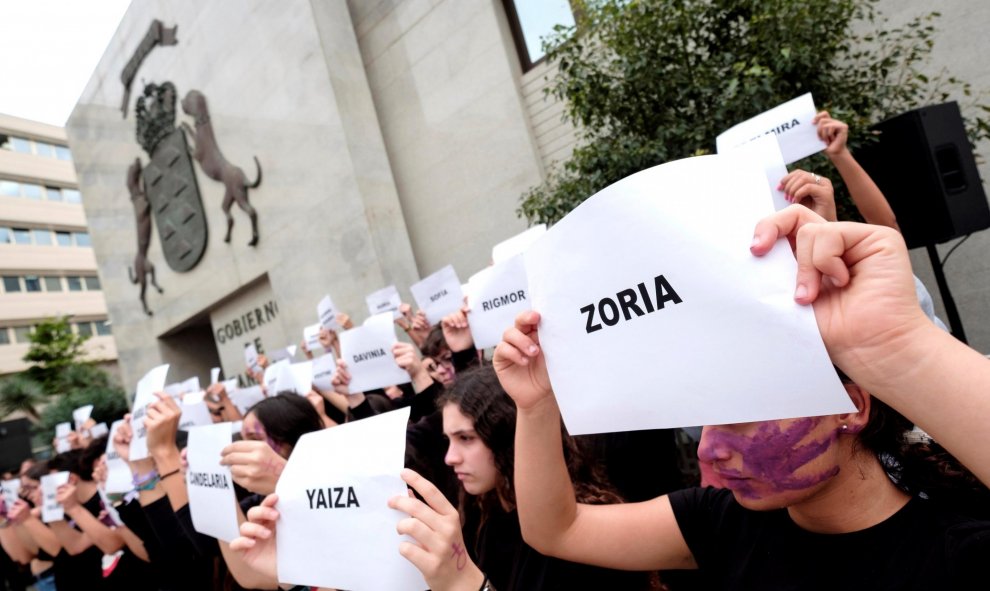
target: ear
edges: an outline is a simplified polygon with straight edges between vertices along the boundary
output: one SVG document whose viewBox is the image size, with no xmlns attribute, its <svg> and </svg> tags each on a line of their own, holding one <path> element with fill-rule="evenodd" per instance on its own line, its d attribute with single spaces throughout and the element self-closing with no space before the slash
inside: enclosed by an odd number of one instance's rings
<svg viewBox="0 0 990 591">
<path fill-rule="evenodd" d="M 68 482 L 73 485 L 74 485 L 78 484 L 79 480 L 80 480 L 78 475 L 74 473 L 69 473 L 69 475 Z"/>
<path fill-rule="evenodd" d="M 835 415 L 841 425 L 847 425 L 843 432 L 852 434 L 860 432 L 865 427 L 869 420 L 871 407 L 871 395 L 855 383 L 849 383 L 844 385 L 848 395 L 858 410 L 854 413 L 848 413 Z"/>
</svg>

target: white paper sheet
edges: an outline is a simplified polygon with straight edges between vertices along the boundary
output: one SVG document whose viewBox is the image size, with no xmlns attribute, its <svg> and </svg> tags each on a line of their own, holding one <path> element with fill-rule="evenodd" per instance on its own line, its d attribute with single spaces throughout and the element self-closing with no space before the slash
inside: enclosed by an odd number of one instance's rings
<svg viewBox="0 0 990 591">
<path fill-rule="evenodd" d="M 336 319 L 337 311 L 329 295 L 327 295 L 318 303 L 317 310 L 317 316 L 320 321 L 321 325 L 329 330 L 337 331 L 341 328 Z"/>
<path fill-rule="evenodd" d="M 132 482 L 132 474 L 129 465 L 117 453 L 113 444 L 113 439 L 117 431 L 124 422 L 122 419 L 113 422 L 111 426 L 106 449 L 106 458 L 108 473 L 107 480 L 105 484 L 106 491 L 111 494 L 120 494 L 128 492 L 134 488 Z"/>
<path fill-rule="evenodd" d="M 263 378 L 266 392 L 271 396 L 275 396 L 278 392 L 277 388 L 279 384 L 278 383 L 279 375 L 283 367 L 288 368 L 290 362 L 286 359 L 270 364 L 265 370 Z"/>
<path fill-rule="evenodd" d="M 20 478 L 15 478 L 15 479 L 0 481 L 0 490 L 2 490 L 2 495 L 8 511 L 9 511 L 18 499 L 18 495 L 20 488 Z"/>
<path fill-rule="evenodd" d="M 323 348 L 319 340 L 319 334 L 321 326 L 319 323 L 314 324 L 304 327 L 303 332 L 303 338 L 306 344 L 307 349 L 312 352 Z"/>
<path fill-rule="evenodd" d="M 546 224 L 538 224 L 494 246 L 492 250 L 492 263 L 496 265 L 524 252 L 537 240 L 546 232 L 547 228 Z"/>
<path fill-rule="evenodd" d="M 43 475 L 40 480 L 42 495 L 42 522 L 47 523 L 64 520 L 64 508 L 56 499 L 57 491 L 58 487 L 68 483 L 69 477 L 69 472 L 64 471 L 51 474 Z"/>
<path fill-rule="evenodd" d="M 295 355 L 297 349 L 297 345 L 290 345 L 280 349 L 269 351 L 268 356 L 268 361 L 272 363 L 283 360 L 291 360 Z"/>
<path fill-rule="evenodd" d="M 72 414 L 75 431 L 81 431 L 84 424 L 88 421 L 91 416 L 94 407 L 91 403 L 90 405 L 85 405 L 73 410 Z"/>
<path fill-rule="evenodd" d="M 311 390 L 313 378 L 313 362 L 309 360 L 302 362 L 289 365 L 292 381 L 291 388 L 298 394 L 304 396 Z"/>
<path fill-rule="evenodd" d="M 756 221 L 773 212 L 762 169 L 729 156 L 705 156 L 665 164 L 631 176 L 594 195 L 556 225 L 524 254 L 533 308 L 541 313 L 540 338 L 553 385 L 569 432 L 575 434 L 730 423 L 848 412 L 854 410 L 827 357 L 811 308 L 793 302 L 796 264 L 785 240 L 766 257 L 754 257 L 749 250 Z"/>
<path fill-rule="evenodd" d="M 347 365 L 351 377 L 349 393 L 365 392 L 373 389 L 410 382 L 409 374 L 396 363 L 391 348 L 397 341 L 391 313 L 383 313 L 367 319 L 362 326 L 340 333 L 341 356 Z"/>
<path fill-rule="evenodd" d="M 211 368 L 211 377 L 210 381 L 211 385 L 218 383 L 221 372 L 221 368 L 217 367 L 213 367 L 215 368 Z"/>
<path fill-rule="evenodd" d="M 205 401 L 201 401 L 189 403 L 184 402 L 180 405 L 181 411 L 181 415 L 178 430 L 189 431 L 192 427 L 213 425 L 213 421 L 208 407 Z"/>
<path fill-rule="evenodd" d="M 109 432 L 108 426 L 104 423 L 101 422 L 96 424 L 89 429 L 89 435 L 91 439 L 96 439 L 108 434 Z"/>
<path fill-rule="evenodd" d="M 463 295 L 460 281 L 452 265 L 448 265 L 409 288 L 419 308 L 425 312 L 428 321 L 431 325 L 439 322 L 443 317 L 460 309 L 463 304 Z"/>
<path fill-rule="evenodd" d="M 224 389 L 228 394 L 238 389 L 238 381 L 236 377 L 231 379 L 222 381 L 221 384 L 223 385 Z"/>
<path fill-rule="evenodd" d="M 395 495 L 405 495 L 407 488 L 399 476 L 404 464 L 406 426 L 410 413 L 408 407 L 330 429 L 309 433 L 300 438 L 276 486 L 280 518 L 276 532 L 279 582 L 329 588 L 361 590 L 420 591 L 428 587 L 418 570 L 397 552 L 401 538 L 396 532 L 396 524 L 407 515 L 387 507 L 388 500 Z"/>
<path fill-rule="evenodd" d="M 265 398 L 265 394 L 262 391 L 261 386 L 253 386 L 248 388 L 238 389 L 228 395 L 235 406 L 243 417 L 250 408 Z"/>
<path fill-rule="evenodd" d="M 333 390 L 332 379 L 333 375 L 336 370 L 336 361 L 332 353 L 328 352 L 322 356 L 313 359 L 312 370 L 313 375 L 312 380 L 312 385 L 322 392 L 329 392 Z"/>
<path fill-rule="evenodd" d="M 102 488 L 98 488 L 98 493 L 109 518 L 118 527 L 123 526 L 124 524 L 113 504 L 108 497 L 108 493 Z"/>
<path fill-rule="evenodd" d="M 234 484 L 229 467 L 220 464 L 222 449 L 232 442 L 232 433 L 230 425 L 223 423 L 212 425 L 195 427 L 189 430 L 187 457 L 189 467 L 186 476 L 191 517 L 196 531 L 228 542 L 239 535 Z"/>
<path fill-rule="evenodd" d="M 533 307 L 527 295 L 528 287 L 525 266 L 521 254 L 488 267 L 471 277 L 468 282 L 467 293 L 468 306 L 470 310 L 468 318 L 470 330 L 476 347 L 482 349 L 492 347 L 499 343 L 505 330 L 512 327 L 517 314 Z"/>
<path fill-rule="evenodd" d="M 55 434 L 56 438 L 66 438 L 72 431 L 73 427 L 72 423 L 69 422 L 57 423 L 55 429 Z"/>
<path fill-rule="evenodd" d="M 371 316 L 386 312 L 393 312 L 393 319 L 397 318 L 401 315 L 399 311 L 401 304 L 401 297 L 395 285 L 390 285 L 386 287 L 366 296 L 366 303 Z"/>
<path fill-rule="evenodd" d="M 244 352 L 245 358 L 245 364 L 247 368 L 249 368 L 252 373 L 257 373 L 260 369 L 258 362 L 258 352 L 254 343 L 250 343 L 245 346 Z"/>
<path fill-rule="evenodd" d="M 166 381 L 169 365 L 163 364 L 149 371 L 137 384 L 135 397 L 131 415 L 132 439 L 130 444 L 129 455 L 131 461 L 148 458 L 147 441 L 147 431 L 144 425 L 144 419 L 148 405 L 156 400 L 154 393 L 162 390 Z"/>
<path fill-rule="evenodd" d="M 778 189 L 780 182 L 788 173 L 787 169 L 780 151 L 779 143 L 772 134 L 762 136 L 738 147 L 727 150 L 724 154 L 731 154 L 738 157 L 752 159 L 753 165 L 764 169 L 769 191 L 772 196 L 774 209 L 779 211 L 791 205 L 785 198 L 784 192 Z M 763 196 L 759 196 L 762 202 Z"/>
<path fill-rule="evenodd" d="M 736 125 L 724 132 L 716 138 L 717 150 L 720 154 L 767 134 L 774 135 L 777 139 L 786 165 L 823 150 L 826 144 L 817 136 L 817 128 L 812 122 L 816 112 L 812 95 L 807 93 Z"/>
</svg>

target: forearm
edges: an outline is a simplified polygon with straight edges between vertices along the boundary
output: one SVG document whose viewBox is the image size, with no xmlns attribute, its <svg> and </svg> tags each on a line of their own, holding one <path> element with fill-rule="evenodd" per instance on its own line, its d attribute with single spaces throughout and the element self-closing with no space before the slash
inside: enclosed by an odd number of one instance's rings
<svg viewBox="0 0 990 591">
<path fill-rule="evenodd" d="M 530 409 L 518 409 L 515 442 L 515 490 L 522 533 L 525 541 L 542 553 L 555 556 L 555 548 L 576 518 L 577 508 L 573 487 L 564 459 L 560 423 L 560 413 L 555 399 L 549 396 Z"/>
<path fill-rule="evenodd" d="M 44 551 L 51 556 L 57 555 L 62 548 L 62 544 L 55 532 L 38 519 L 32 516 L 27 519 L 22 526 L 24 531 L 33 539 L 40 549 Z"/>
<path fill-rule="evenodd" d="M 99 521 L 84 507 L 78 505 L 66 511 L 66 515 L 72 518 L 87 537 L 105 554 L 112 554 L 121 549 L 124 545 L 123 539 L 114 531 Z"/>
<path fill-rule="evenodd" d="M 153 457 L 160 477 L 168 476 L 160 480 L 159 485 L 168 497 L 173 511 L 177 510 L 188 503 L 188 494 L 185 481 L 181 473 L 176 471 L 181 469 L 181 457 L 177 448 L 154 450 Z"/>
<path fill-rule="evenodd" d="M 50 528 L 55 534 L 62 546 L 68 554 L 75 556 L 82 553 L 94 545 L 92 541 L 85 533 L 77 531 L 69 526 L 66 521 L 57 521 L 50 524 Z"/>
<path fill-rule="evenodd" d="M 150 562 L 150 558 L 146 548 L 142 539 L 125 526 L 121 526 L 116 531 L 121 537 L 124 543 L 131 552 L 133 554 L 144 562 Z"/>
<path fill-rule="evenodd" d="M 852 379 L 922 428 L 976 475 L 985 484 L 990 486 L 990 430 L 986 426 L 990 420 L 990 398 L 986 394 L 990 386 L 990 361 L 932 324 L 925 323 L 896 342 L 886 344 L 855 359 L 855 363 L 846 371 Z"/>
<path fill-rule="evenodd" d="M 869 175 L 855 159 L 847 148 L 838 154 L 830 158 L 837 169 L 845 184 L 855 205 L 866 222 L 877 225 L 883 225 L 899 230 L 893 211 L 880 189 Z"/>
</svg>

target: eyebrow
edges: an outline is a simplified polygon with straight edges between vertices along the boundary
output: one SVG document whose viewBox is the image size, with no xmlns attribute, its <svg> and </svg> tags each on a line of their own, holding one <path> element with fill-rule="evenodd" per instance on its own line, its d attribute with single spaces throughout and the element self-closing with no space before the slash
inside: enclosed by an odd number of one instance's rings
<svg viewBox="0 0 990 591">
<path fill-rule="evenodd" d="M 448 437 L 468 434 L 476 434 L 475 429 L 463 429 L 447 433 L 444 434 Z"/>
</svg>

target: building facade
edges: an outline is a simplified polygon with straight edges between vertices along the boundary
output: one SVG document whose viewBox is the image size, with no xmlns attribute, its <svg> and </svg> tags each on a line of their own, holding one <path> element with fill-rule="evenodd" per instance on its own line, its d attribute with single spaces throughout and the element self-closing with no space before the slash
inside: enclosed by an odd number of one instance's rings
<svg viewBox="0 0 990 591">
<path fill-rule="evenodd" d="M 68 315 L 74 332 L 90 337 L 84 349 L 87 360 L 115 363 L 117 354 L 108 319 L 108 313 L 70 151 L 64 130 L 57 127 L 0 114 L 0 282 L 0 375 L 22 371 L 28 366 L 22 359 L 29 347 L 29 335 L 34 324 L 45 318 Z"/>
<path fill-rule="evenodd" d="M 575 131 L 561 120 L 562 105 L 547 100 L 542 90 L 552 72 L 539 58 L 526 0 L 294 0 L 202 3 L 189 0 L 153 0 L 132 3 L 67 124 L 125 380 L 129 387 L 157 362 L 171 363 L 170 382 L 196 375 L 203 381 L 217 365 L 230 377 L 244 373 L 243 347 L 251 342 L 268 350 L 300 342 L 303 327 L 317 322 L 316 303 L 327 294 L 359 323 L 367 316 L 364 296 L 392 283 L 409 302 L 408 285 L 450 263 L 463 281 L 488 263 L 492 245 L 526 228 L 516 213 L 518 199 L 574 148 Z M 968 276 L 948 272 L 973 344 L 990 351 L 990 327 L 986 327 L 986 238 L 978 236 L 955 256 L 952 264 L 981 271 Z M 986 22 L 989 8 L 975 1 L 944 9 L 948 21 Z"/>
</svg>

